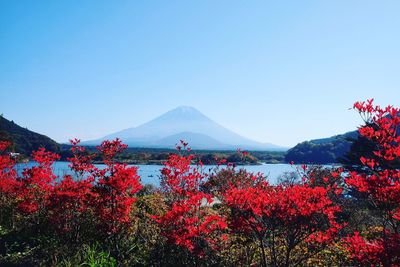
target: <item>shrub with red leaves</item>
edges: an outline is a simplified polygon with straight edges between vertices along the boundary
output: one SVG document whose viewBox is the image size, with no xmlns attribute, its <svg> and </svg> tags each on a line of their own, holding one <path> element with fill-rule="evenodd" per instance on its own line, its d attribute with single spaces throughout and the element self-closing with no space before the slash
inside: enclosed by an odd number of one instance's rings
<svg viewBox="0 0 400 267">
<path fill-rule="evenodd" d="M 331 255 L 338 251 L 335 259 L 344 259 L 343 263 L 364 266 L 400 266 L 400 136 L 400 110 L 391 106 L 384 108 L 374 105 L 372 100 L 355 103 L 354 108 L 360 112 L 366 124 L 359 128 L 360 135 L 373 143 L 374 151 L 360 157 L 360 166 L 353 171 L 347 172 L 341 168 L 333 169 L 302 165 L 298 170 L 301 180 L 290 179 L 278 185 L 270 185 L 262 174 L 251 174 L 244 170 L 238 170 L 231 164 L 221 169 L 226 160 L 220 160 L 213 173 L 204 173 L 202 162 L 195 164 L 196 156 L 182 154 L 190 150 L 183 140 L 177 148 L 180 154 L 171 154 L 161 170 L 161 188 L 150 197 L 142 191 L 140 195 L 144 210 L 135 209 L 138 191 L 142 188 L 137 168 L 118 162 L 118 157 L 127 147 L 119 139 L 104 142 L 97 148 L 97 152 L 91 152 L 80 146 L 77 139 L 71 140 L 70 174 L 58 177 L 53 173 L 52 164 L 59 159 L 58 155 L 41 148 L 31 155 L 36 164 L 20 173 L 16 171 L 16 162 L 7 151 L 11 143 L 0 141 L 0 236 L 9 235 L 14 238 L 8 243 L 0 241 L 0 265 L 11 244 L 25 245 L 30 250 L 31 243 L 56 239 L 57 246 L 79 247 L 101 241 L 102 247 L 119 260 L 126 259 L 135 247 L 141 253 L 148 253 L 140 263 L 133 256 L 130 262 L 141 265 L 162 265 L 200 263 L 206 265 L 220 264 L 231 265 L 293 266 L 310 264 L 325 252 Z M 147 228 L 154 227 L 148 233 L 160 235 L 155 238 L 138 234 L 146 232 L 136 230 L 143 225 Z M 103 159 L 105 166 L 99 167 L 93 163 L 95 158 Z M 352 216 L 352 211 L 362 213 L 363 222 L 357 215 Z M 242 157 L 249 157 L 248 152 L 239 152 Z M 182 260 L 175 258 L 183 255 L 188 259 Z M 153 208 L 162 202 L 162 209 Z M 58 251 L 49 257 L 58 258 Z M 21 243 L 18 238 L 29 237 Z M 159 255 L 157 259 L 150 259 L 152 255 Z M 177 252 L 177 256 L 165 252 Z"/>
<path fill-rule="evenodd" d="M 214 249 L 218 246 L 222 236 L 222 232 L 227 226 L 224 218 L 211 209 L 213 201 L 212 195 L 205 193 L 200 190 L 206 177 L 201 170 L 201 163 L 196 166 L 191 166 L 194 155 L 185 156 L 172 154 L 161 171 L 162 175 L 162 190 L 165 194 L 169 205 L 169 209 L 164 215 L 155 217 L 154 218 L 161 228 L 163 235 L 167 237 L 170 242 L 187 249 L 195 255 L 200 257 L 204 256 L 205 251 L 209 249 Z M 186 148 L 187 144 L 181 141 L 182 146 L 177 149 Z"/>
<path fill-rule="evenodd" d="M 71 140 L 73 156 L 69 160 L 71 170 L 75 172 L 76 176 L 68 175 L 59 178 L 53 173 L 52 164 L 61 157 L 57 154 L 46 151 L 42 148 L 32 154 L 32 159 L 38 164 L 24 170 L 20 178 L 14 168 L 15 162 L 5 151 L 10 144 L 6 142 L 0 142 L 0 191 L 2 211 L 7 209 L 4 205 L 15 205 L 17 209 L 24 217 L 25 222 L 46 228 L 46 224 L 48 224 L 47 230 L 54 229 L 69 238 L 71 242 L 77 242 L 79 237 L 88 229 L 83 229 L 85 225 L 97 226 L 97 230 L 104 230 L 104 235 L 113 235 L 129 228 L 132 222 L 131 212 L 136 199 L 135 195 L 141 188 L 140 180 L 136 167 L 130 167 L 125 164 L 115 163 L 115 157 L 127 147 L 118 139 L 111 141 L 104 141 L 98 149 L 106 164 L 105 169 L 99 169 L 93 165 L 94 154 L 88 154 L 84 148 L 79 146 L 79 139 Z"/>
<path fill-rule="evenodd" d="M 50 202 L 50 198 L 53 192 L 57 176 L 53 173 L 52 166 L 53 163 L 60 158 L 57 154 L 47 151 L 43 147 L 33 153 L 31 158 L 39 164 L 23 171 L 23 179 L 21 179 L 21 186 L 18 190 L 20 199 L 22 200 L 19 204 L 19 209 L 24 213 L 31 215 L 38 213 L 42 215 L 46 212 Z"/>
<path fill-rule="evenodd" d="M 393 166 L 395 162 L 399 162 L 400 156 L 400 138 L 399 134 L 400 124 L 400 110 L 392 106 L 382 108 L 373 104 L 373 99 L 364 102 L 356 102 L 353 107 L 359 112 L 366 123 L 366 125 L 359 128 L 359 134 L 375 144 L 376 150 L 373 151 L 374 157 L 367 157 L 361 156 L 360 160 L 364 168 L 362 173 L 355 172 L 351 172 L 345 181 L 350 188 L 355 191 L 365 200 L 369 203 L 368 207 L 375 213 L 378 218 L 380 230 L 380 233 L 375 233 L 373 237 L 361 237 L 358 231 L 351 236 L 345 239 L 345 245 L 348 249 L 352 258 L 361 263 L 368 264 L 388 266 L 400 266 L 400 168 L 389 168 L 386 166 Z"/>
<path fill-rule="evenodd" d="M 16 163 L 14 159 L 7 153 L 7 149 L 11 146 L 11 143 L 6 141 L 0 141 L 0 221 L 1 225 L 5 225 L 8 227 L 12 227 L 13 223 L 13 215 L 16 208 L 17 200 L 19 193 L 18 189 L 21 187 L 21 182 L 17 178 L 17 173 L 14 167 Z"/>
<path fill-rule="evenodd" d="M 310 257 L 321 250 L 335 238 L 342 226 L 337 221 L 336 214 L 340 211 L 340 207 L 334 204 L 328 196 L 328 190 L 323 187 L 311 187 L 307 184 L 285 185 L 272 186 L 264 182 L 248 188 L 241 188 L 231 187 L 224 195 L 223 202 L 231 209 L 230 222 L 229 226 L 233 233 L 240 234 L 254 239 L 259 245 L 261 254 L 261 266 L 285 266 L 300 265 Z M 302 251 L 306 246 L 307 250 Z"/>
<path fill-rule="evenodd" d="M 6 154 L 7 149 L 11 146 L 11 143 L 6 141 L 0 141 L 0 192 L 5 198 L 9 194 L 14 195 L 16 192 L 16 187 L 18 187 L 19 183 L 17 180 L 17 173 L 14 167 L 16 163 L 14 159 L 7 153 Z"/>
<path fill-rule="evenodd" d="M 72 150 L 75 156 L 71 158 L 71 168 L 77 172 L 84 179 L 76 181 L 69 179 L 58 186 L 69 188 L 69 194 L 74 199 L 73 193 L 70 189 L 76 189 L 75 196 L 79 202 L 80 209 L 87 210 L 87 204 L 92 205 L 92 209 L 97 217 L 96 221 L 99 227 L 108 233 L 116 233 L 128 228 L 132 220 L 131 216 L 132 206 L 136 199 L 135 195 L 142 187 L 140 183 L 140 178 L 137 173 L 137 167 L 130 167 L 125 164 L 115 163 L 115 157 L 124 150 L 127 146 L 118 139 L 111 141 L 105 140 L 97 149 L 104 160 L 106 167 L 100 170 L 91 163 L 94 156 L 86 153 L 84 148 L 78 146 L 79 140 L 72 140 L 73 145 Z M 56 191 L 60 192 L 65 195 L 64 191 Z"/>
</svg>

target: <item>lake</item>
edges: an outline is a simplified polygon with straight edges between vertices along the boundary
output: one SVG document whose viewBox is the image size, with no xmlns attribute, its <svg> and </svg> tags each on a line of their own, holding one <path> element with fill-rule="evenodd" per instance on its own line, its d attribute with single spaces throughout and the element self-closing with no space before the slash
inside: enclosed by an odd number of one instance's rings
<svg viewBox="0 0 400 267">
<path fill-rule="evenodd" d="M 287 164 L 263 164 L 261 165 L 243 165 L 235 167 L 238 169 L 242 168 L 254 173 L 260 172 L 268 177 L 268 181 L 272 184 L 276 183 L 278 178 L 283 174 L 289 172 L 294 172 L 299 166 Z M 151 184 L 157 186 L 159 185 L 159 181 L 160 169 L 164 166 L 160 165 L 129 165 L 132 166 L 137 166 L 140 177 L 143 184 Z M 60 177 L 66 174 L 73 174 L 68 167 L 69 162 L 57 162 L 53 164 L 53 169 L 55 174 Z M 21 163 L 17 164 L 16 168 L 20 173 L 24 168 L 31 167 L 37 163 L 32 162 L 27 163 Z M 203 167 L 206 172 L 211 168 L 216 166 L 208 165 Z M 101 168 L 106 165 L 100 164 L 94 165 Z"/>
</svg>

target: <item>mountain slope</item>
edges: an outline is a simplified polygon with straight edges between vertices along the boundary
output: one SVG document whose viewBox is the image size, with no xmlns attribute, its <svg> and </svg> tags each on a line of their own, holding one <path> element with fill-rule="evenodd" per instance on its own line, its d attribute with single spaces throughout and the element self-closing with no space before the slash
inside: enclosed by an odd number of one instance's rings
<svg viewBox="0 0 400 267">
<path fill-rule="evenodd" d="M 11 141 L 13 144 L 13 149 L 14 151 L 28 156 L 35 150 L 41 147 L 45 147 L 47 150 L 57 152 L 55 151 L 59 151 L 59 147 L 58 143 L 46 136 L 29 130 L 25 128 L 21 127 L 13 122 L 8 120 L 1 116 L 0 117 L 0 141 Z"/>
<path fill-rule="evenodd" d="M 312 140 L 303 142 L 298 144 L 294 148 L 289 149 L 285 157 L 285 161 L 289 162 L 315 164 L 319 164 L 336 163 L 347 154 L 350 150 L 352 144 L 359 136 L 357 131 L 352 131 L 344 134 L 338 135 L 332 137 Z"/>
<path fill-rule="evenodd" d="M 206 135 L 196 133 L 188 132 L 183 132 L 181 133 L 175 134 L 161 139 L 154 143 L 154 147 L 171 147 L 171 148 L 175 147 L 179 140 L 191 140 L 190 145 L 191 149 L 207 149 L 211 147 L 215 149 L 229 149 L 229 146 L 218 141 Z"/>
<path fill-rule="evenodd" d="M 207 149 L 220 149 L 221 143 L 228 149 L 234 149 L 239 147 L 244 149 L 265 150 L 284 150 L 284 148 L 270 144 L 260 143 L 241 136 L 227 129 L 208 118 L 196 109 L 192 107 L 183 106 L 172 110 L 140 126 L 127 129 L 109 135 L 97 140 L 89 141 L 82 143 L 88 145 L 94 145 L 99 144 L 102 140 L 109 139 L 119 138 L 129 145 L 141 147 L 152 146 L 156 144 L 160 147 L 164 147 L 171 148 L 170 142 L 163 143 L 163 140 L 173 138 L 174 135 L 181 135 L 184 133 L 192 133 L 188 144 L 201 143 L 196 139 L 200 137 L 214 140 L 218 143 L 214 144 L 210 143 L 210 147 L 203 147 Z M 174 143 L 179 142 L 178 138 Z"/>
<path fill-rule="evenodd" d="M 374 158 L 372 151 L 376 150 L 376 144 L 372 141 L 359 135 L 358 130 L 339 135 L 327 138 L 317 139 L 300 143 L 293 148 L 289 149 L 285 157 L 285 162 L 306 163 L 316 164 L 339 163 L 349 165 L 359 164 L 359 158 L 364 155 L 370 155 L 369 158 Z M 398 128 L 396 133 L 400 136 L 400 128 Z M 373 124 L 369 124 L 370 127 L 377 127 Z M 400 112 L 399 114 L 396 116 L 400 116 Z"/>
</svg>

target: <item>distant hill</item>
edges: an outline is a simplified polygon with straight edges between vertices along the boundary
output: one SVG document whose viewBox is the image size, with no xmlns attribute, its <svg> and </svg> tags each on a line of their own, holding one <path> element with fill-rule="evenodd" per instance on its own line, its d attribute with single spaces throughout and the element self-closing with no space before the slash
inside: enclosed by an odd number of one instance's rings
<svg viewBox="0 0 400 267">
<path fill-rule="evenodd" d="M 227 129 L 210 119 L 193 107 L 181 106 L 166 113 L 140 126 L 127 129 L 111 134 L 97 140 L 86 141 L 81 144 L 86 145 L 96 145 L 100 144 L 102 140 L 119 138 L 125 143 L 132 147 L 167 148 L 174 148 L 176 143 L 183 139 L 188 142 L 193 149 L 206 149 L 223 150 L 240 148 L 250 150 L 259 150 L 284 151 L 286 148 L 267 143 L 257 142 L 239 135 Z"/>
<path fill-rule="evenodd" d="M 45 147 L 48 151 L 59 152 L 59 144 L 53 140 L 46 136 L 29 130 L 18 125 L 12 121 L 8 120 L 2 116 L 0 116 L 0 141 L 12 141 L 13 145 L 12 149 L 16 152 L 20 153 L 24 155 L 28 156 L 35 150 L 41 147 Z"/>
<path fill-rule="evenodd" d="M 332 137 L 307 141 L 297 144 L 294 148 L 289 149 L 285 157 L 285 161 L 289 162 L 313 164 L 317 164 L 338 163 L 340 159 L 346 156 L 350 149 L 354 141 L 357 140 L 359 135 L 357 131 L 352 131 L 344 134 L 338 135 Z"/>
<path fill-rule="evenodd" d="M 312 164 L 317 164 L 340 163 L 349 167 L 350 167 L 360 164 L 360 157 L 362 156 L 370 158 L 374 158 L 376 157 L 373 152 L 378 149 L 375 142 L 359 135 L 358 130 L 326 138 L 316 139 L 300 143 L 287 151 L 285 158 L 285 162 L 290 162 Z M 399 160 L 398 162 L 393 163 L 396 169 L 400 165 Z M 400 128 L 397 128 L 397 135 L 400 135 Z M 373 124 L 369 124 L 370 127 L 377 127 Z M 392 166 L 386 166 L 387 169 L 394 167 Z M 379 162 L 379 158 L 375 159 Z M 381 165 L 385 163 L 382 162 Z"/>
</svg>

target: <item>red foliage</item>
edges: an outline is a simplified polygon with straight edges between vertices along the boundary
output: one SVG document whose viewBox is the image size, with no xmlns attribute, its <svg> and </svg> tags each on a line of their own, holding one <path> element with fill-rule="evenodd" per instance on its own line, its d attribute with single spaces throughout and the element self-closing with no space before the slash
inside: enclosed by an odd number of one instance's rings
<svg viewBox="0 0 400 267">
<path fill-rule="evenodd" d="M 129 167 L 125 164 L 114 163 L 115 156 L 127 147 L 118 140 L 111 141 L 105 141 L 98 148 L 106 164 L 106 168 L 101 170 L 93 165 L 94 154 L 87 153 L 84 148 L 79 146 L 79 139 L 71 140 L 73 156 L 69 159 L 71 163 L 70 168 L 76 173 L 76 177 L 69 175 L 58 177 L 53 173 L 52 164 L 61 157 L 57 154 L 46 151 L 42 148 L 32 154 L 32 158 L 38 164 L 24 170 L 20 178 L 14 168 L 15 162 L 11 157 L 4 152 L 10 143 L 0 142 L 0 194 L 15 198 L 20 212 L 27 216 L 26 220 L 40 213 L 40 221 L 48 218 L 57 229 L 63 233 L 80 230 L 79 220 L 90 213 L 94 216 L 96 224 L 107 233 L 114 233 L 122 230 L 129 226 L 132 206 L 136 199 L 135 194 L 141 187 L 140 181 L 136 167 Z"/>
<path fill-rule="evenodd" d="M 266 182 L 265 184 L 250 188 L 233 188 L 226 192 L 224 200 L 228 206 L 235 210 L 235 215 L 232 219 L 232 229 L 241 232 L 256 232 L 256 234 L 267 233 L 273 230 L 270 225 L 288 229 L 299 229 L 298 237 L 305 238 L 309 241 L 326 242 L 331 240 L 337 233 L 341 227 L 336 221 L 336 213 L 340 211 L 339 207 L 333 204 L 327 195 L 327 189 L 320 187 L 310 187 L 306 185 L 294 185 L 286 187 L 282 186 L 269 186 Z M 320 228 L 320 223 L 321 217 L 326 218 L 328 227 Z"/>
<path fill-rule="evenodd" d="M 386 232 L 386 238 L 378 237 L 369 239 L 361 236 L 358 232 L 354 232 L 354 234 L 350 237 L 344 238 L 343 241 L 347 250 L 350 254 L 353 259 L 357 261 L 358 264 L 365 266 L 399 266 L 400 250 L 398 244 L 400 237 L 400 235 Z"/>
<path fill-rule="evenodd" d="M 94 155 L 86 154 L 84 149 L 78 146 L 79 140 L 72 140 L 74 156 L 71 160 L 71 168 L 81 174 L 84 179 L 81 183 L 75 185 L 81 188 L 81 192 L 89 190 L 91 199 L 87 200 L 88 194 L 81 195 L 83 203 L 91 203 L 94 207 L 98 220 L 99 226 L 107 232 L 112 233 L 118 232 L 130 225 L 130 214 L 132 210 L 132 206 L 136 199 L 135 193 L 141 189 L 140 178 L 137 174 L 137 167 L 129 167 L 125 164 L 115 163 L 115 157 L 124 150 L 127 146 L 118 139 L 111 141 L 105 141 L 97 148 L 104 160 L 106 167 L 100 170 L 91 163 Z M 95 187 L 91 184 L 96 180 Z"/>
<path fill-rule="evenodd" d="M 136 201 L 135 193 L 141 189 L 140 179 L 137 173 L 137 167 L 129 167 L 124 164 L 116 164 L 114 165 L 108 165 L 106 169 L 106 174 L 98 180 L 98 187 L 96 191 L 99 195 L 97 199 L 97 208 L 100 219 L 108 229 L 108 231 L 115 232 L 121 230 L 118 228 L 121 224 L 125 224 L 129 225 L 131 221 L 130 213 L 131 213 L 133 203 Z"/>
<path fill-rule="evenodd" d="M 107 140 L 103 141 L 101 145 L 97 147 L 98 151 L 102 154 L 103 158 L 105 164 L 110 165 L 112 164 L 114 160 L 116 155 L 124 151 L 127 147 L 127 145 L 122 143 L 121 139 L 115 138 L 117 139 L 111 141 Z"/>
<path fill-rule="evenodd" d="M 205 175 L 201 173 L 201 164 L 194 167 L 190 165 L 193 159 L 193 155 L 184 156 L 172 154 L 169 158 L 161 172 L 163 176 L 161 185 L 168 198 L 169 206 L 169 210 L 163 215 L 158 217 L 154 217 L 156 221 L 163 230 L 162 234 L 167 237 L 169 241 L 186 248 L 198 256 L 202 256 L 206 248 L 215 248 L 220 242 L 222 237 L 221 233 L 227 226 L 223 217 L 215 213 L 211 212 L 210 206 L 212 205 L 213 199 L 211 195 L 203 192 L 200 189 L 204 182 Z M 181 142 L 184 148 L 188 147 L 186 143 Z"/>
<path fill-rule="evenodd" d="M 0 194 L 6 195 L 10 195 L 10 194 L 15 196 L 16 190 L 19 186 L 19 182 L 17 180 L 17 173 L 14 167 L 15 165 L 15 161 L 10 155 L 5 152 L 11 145 L 11 143 L 6 141 L 0 141 Z"/>
<path fill-rule="evenodd" d="M 30 214 L 43 210 L 50 204 L 49 200 L 53 191 L 57 176 L 53 174 L 52 165 L 53 163 L 60 158 L 57 154 L 47 151 L 43 148 L 41 148 L 37 151 L 32 153 L 32 157 L 38 164 L 38 166 L 34 166 L 29 169 L 25 169 L 23 172 L 23 179 L 20 180 L 22 184 L 18 191 L 19 191 L 19 195 L 22 200 L 19 205 L 20 210 L 25 213 Z"/>
<path fill-rule="evenodd" d="M 172 203 L 169 210 L 162 216 L 156 217 L 156 221 L 163 230 L 162 234 L 168 238 L 171 242 L 184 247 L 199 256 L 203 255 L 205 249 L 208 247 L 214 248 L 218 245 L 221 235 L 215 236 L 216 232 L 218 235 L 220 231 L 225 229 L 227 226 L 224 219 L 219 215 L 210 213 L 206 205 L 210 204 L 211 200 L 206 198 L 208 196 L 201 194 L 194 194 L 189 197 Z"/>
<path fill-rule="evenodd" d="M 204 173 L 202 163 L 192 165 L 196 156 L 171 154 L 161 171 L 161 189 L 168 208 L 164 215 L 153 217 L 162 230 L 162 234 L 171 242 L 188 250 L 198 256 L 203 256 L 209 250 L 219 248 L 224 242 L 227 233 L 231 233 L 234 241 L 237 235 L 243 238 L 254 238 L 261 248 L 263 264 L 275 266 L 301 265 L 308 256 L 319 251 L 335 240 L 344 224 L 338 222 L 338 214 L 341 210 L 337 203 L 343 203 L 342 188 L 340 184 L 343 169 L 322 170 L 303 165 L 298 169 L 303 171 L 303 179 L 301 183 L 290 182 L 279 185 L 269 185 L 262 175 L 238 171 L 231 165 L 210 176 Z M 141 188 L 137 167 L 133 167 L 117 162 L 116 156 L 127 148 L 119 139 L 103 142 L 97 149 L 99 156 L 104 160 L 105 168 L 96 167 L 93 162 L 98 155 L 87 151 L 79 145 L 79 140 L 75 139 L 71 142 L 73 155 L 69 160 L 71 170 L 76 174 L 57 177 L 52 170 L 52 165 L 60 156 L 42 148 L 32 154 L 32 158 L 37 164 L 23 171 L 21 176 L 15 169 L 15 160 L 6 151 L 10 146 L 10 142 L 0 142 L 0 218 L 2 222 L 6 210 L 19 213 L 14 217 L 38 224 L 45 219 L 61 234 L 72 233 L 70 237 L 77 240 L 85 219 L 110 240 L 127 232 L 131 224 L 136 194 Z M 363 197 L 373 209 L 374 228 L 356 232 L 342 240 L 342 244 L 353 260 L 360 265 L 400 266 L 400 171 L 398 167 L 400 156 L 400 110 L 391 106 L 384 108 L 374 105 L 372 100 L 355 103 L 354 108 L 359 111 L 366 123 L 359 131 L 360 135 L 374 143 L 376 148 L 372 156 L 365 155 L 359 158 L 363 168 L 357 172 L 350 172 L 345 180 L 346 185 L 358 197 Z M 182 152 L 191 150 L 182 140 L 177 149 Z M 248 152 L 238 150 L 242 157 L 249 156 Z M 218 166 L 225 164 L 226 160 L 219 160 Z M 6 205 L 13 205 L 12 209 L 5 209 Z M 220 204 L 218 209 L 214 206 L 216 202 Z M 267 259 L 265 248 L 269 249 Z"/>
<path fill-rule="evenodd" d="M 319 251 L 334 240 L 338 235 L 339 230 L 344 226 L 337 221 L 337 214 L 341 211 L 340 207 L 333 202 L 330 196 L 340 194 L 336 186 L 329 184 L 327 178 L 323 185 L 316 185 L 315 180 L 307 179 L 301 184 L 293 184 L 271 185 L 264 180 L 256 179 L 254 183 L 231 183 L 228 189 L 224 189 L 222 201 L 231 211 L 229 225 L 232 233 L 254 238 L 260 247 L 262 258 L 261 266 L 286 266 L 300 264 L 310 256 L 302 254 L 301 259 L 296 259 L 290 255 L 301 246 L 308 246 L 310 254 L 314 251 Z M 265 251 L 266 247 L 270 254 L 266 258 Z M 307 170 L 307 166 L 303 166 L 302 170 Z M 333 180 L 331 184 L 337 184 Z M 308 175 L 312 177 L 313 173 Z"/>
<path fill-rule="evenodd" d="M 91 174 L 99 170 L 93 165 L 93 160 L 95 156 L 95 154 L 91 154 L 87 153 L 84 147 L 79 146 L 80 140 L 78 139 L 71 139 L 70 142 L 72 146 L 71 151 L 73 153 L 73 157 L 68 158 L 69 163 L 70 162 L 69 166 L 71 170 L 75 171 L 78 176 L 81 176 L 86 173 L 86 174 L 90 173 Z"/>
<path fill-rule="evenodd" d="M 65 175 L 60 183 L 56 184 L 51 195 L 48 208 L 51 212 L 49 216 L 52 223 L 60 232 L 65 233 L 77 231 L 77 230 L 83 222 L 80 218 L 87 214 L 91 209 L 93 201 L 97 196 L 93 191 L 92 179 L 76 180 L 70 175 Z"/>
<path fill-rule="evenodd" d="M 391 106 L 384 108 L 374 105 L 372 99 L 365 102 L 358 102 L 354 104 L 354 108 L 359 111 L 366 123 L 367 124 L 359 129 L 360 135 L 373 142 L 377 148 L 373 153 L 375 158 L 361 157 L 360 159 L 361 163 L 364 167 L 365 173 L 351 172 L 349 176 L 346 180 L 348 186 L 362 195 L 369 201 L 371 207 L 377 211 L 380 217 L 382 230 L 377 237 L 367 240 L 363 238 L 357 233 L 345 240 L 348 250 L 353 258 L 362 262 L 367 261 L 376 264 L 388 265 L 395 264 L 400 265 L 400 173 L 399 168 L 387 168 L 394 163 L 399 162 L 400 154 L 400 138 L 399 134 L 400 124 L 400 110 Z"/>
</svg>

